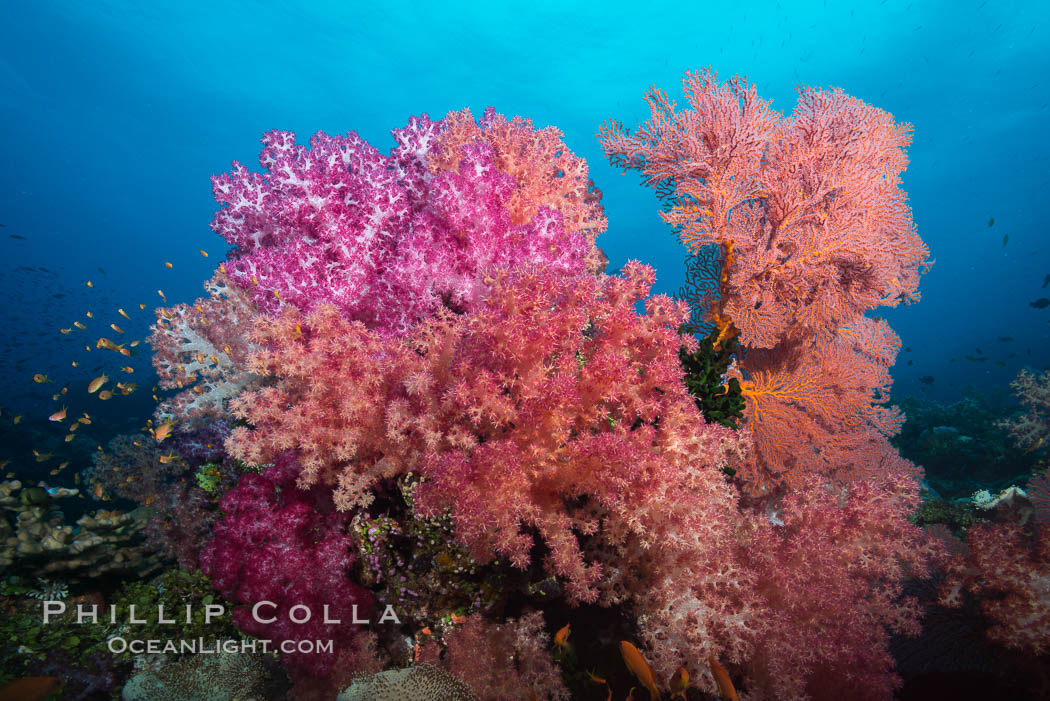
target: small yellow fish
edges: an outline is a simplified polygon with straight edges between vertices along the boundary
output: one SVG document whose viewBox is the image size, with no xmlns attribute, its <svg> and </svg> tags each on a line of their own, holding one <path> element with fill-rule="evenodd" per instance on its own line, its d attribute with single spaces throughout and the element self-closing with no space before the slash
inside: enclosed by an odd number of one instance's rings
<svg viewBox="0 0 1050 701">
<path fill-rule="evenodd" d="M 137 306 L 139 306 L 140 310 L 144 310 L 146 307 L 146 305 L 141 303 Z"/>
<path fill-rule="evenodd" d="M 123 334 L 124 332 L 121 328 L 114 323 L 111 323 L 110 326 L 112 329 L 118 333 Z"/>
<path fill-rule="evenodd" d="M 125 366 L 121 368 L 122 371 L 129 374 L 134 372 L 134 368 L 130 366 Z"/>
<path fill-rule="evenodd" d="M 101 499 L 103 495 L 103 490 L 100 484 L 96 484 L 93 489 L 93 493 L 95 497 Z"/>
<path fill-rule="evenodd" d="M 79 321 L 75 321 L 73 324 L 75 327 L 81 330 L 85 330 L 87 328 L 86 327 L 83 323 Z"/>
<path fill-rule="evenodd" d="M 63 387 L 60 392 L 61 395 L 65 395 L 67 393 L 68 389 L 68 387 Z"/>
<path fill-rule="evenodd" d="M 100 400 L 106 400 L 111 399 L 113 395 L 112 391 L 106 390 L 102 390 L 104 391 L 99 392 L 98 396 Z"/>
<path fill-rule="evenodd" d="M 202 256 L 206 258 L 208 257 L 208 254 L 205 250 L 201 249 L 200 248 L 200 252 Z"/>
<path fill-rule="evenodd" d="M 62 463 L 58 466 L 57 470 L 60 471 L 66 468 L 70 463 L 71 462 L 67 461 Z"/>
<path fill-rule="evenodd" d="M 168 268 L 170 269 L 174 267 L 173 266 L 171 262 L 169 262 L 165 261 L 164 265 Z"/>
<path fill-rule="evenodd" d="M 250 278 L 253 284 L 253 285 L 258 286 L 258 284 L 259 284 L 256 276 L 254 275 Z"/>
<path fill-rule="evenodd" d="M 125 356 L 126 357 L 131 357 L 131 351 L 121 345 L 117 349 L 120 354 Z"/>
<path fill-rule="evenodd" d="M 40 453 L 33 449 L 33 453 L 37 462 L 44 462 L 52 458 L 54 454 L 52 453 Z"/>
<path fill-rule="evenodd" d="M 33 375 L 33 381 L 40 384 L 52 382 L 46 375 L 37 373 Z"/>
<path fill-rule="evenodd" d="M 22 418 L 22 414 L 18 414 L 20 415 L 16 415 L 12 420 L 12 423 L 15 425 L 19 424 Z"/>
<path fill-rule="evenodd" d="M 93 284 L 92 281 L 88 280 L 87 279 L 86 284 L 89 288 L 93 288 Z"/>
<path fill-rule="evenodd" d="M 172 449 L 167 455 L 161 455 L 158 459 L 161 464 L 168 464 L 176 461 L 180 458 L 174 452 Z"/>
<path fill-rule="evenodd" d="M 89 383 L 88 388 L 88 393 L 93 393 L 105 384 L 109 379 L 104 373 L 98 377 L 94 379 Z"/>
<path fill-rule="evenodd" d="M 132 341 L 128 345 L 133 348 L 138 346 L 139 345 L 141 341 L 137 339 Z"/>
<path fill-rule="evenodd" d="M 80 425 L 79 420 L 72 423 L 69 429 L 71 433 L 76 431 L 79 427 Z"/>
<path fill-rule="evenodd" d="M 121 308 L 117 308 L 119 309 L 117 310 L 120 315 L 126 319 L 130 320 L 130 316 Z"/>
<path fill-rule="evenodd" d="M 224 274 L 226 274 L 226 269 L 224 263 L 220 263 L 219 267 L 221 272 Z"/>
<path fill-rule="evenodd" d="M 79 423 L 88 425 L 92 423 L 92 422 L 89 417 L 83 416 L 85 417 L 81 417 L 77 420 Z"/>
<path fill-rule="evenodd" d="M 157 291 L 159 296 L 166 302 L 166 297 L 162 290 L 158 289 Z"/>
<path fill-rule="evenodd" d="M 151 495 L 146 498 L 144 504 L 147 506 L 151 505 L 155 499 L 155 495 Z"/>
<path fill-rule="evenodd" d="M 232 351 L 230 346 L 225 344 L 222 351 L 228 355 L 232 355 Z"/>
<path fill-rule="evenodd" d="M 53 401 L 57 401 L 60 396 L 60 393 L 56 393 L 52 395 L 52 399 Z"/>
<path fill-rule="evenodd" d="M 72 441 L 75 437 L 75 433 L 70 432 L 72 433 L 67 434 L 64 440 L 68 443 Z M 73 426 L 77 426 L 80 424 L 73 424 Z"/>
<path fill-rule="evenodd" d="M 72 367 L 79 367 L 79 365 L 78 361 L 72 361 L 71 363 Z"/>
<path fill-rule="evenodd" d="M 71 333 L 72 329 L 73 328 L 60 328 L 60 333 L 64 335 L 67 334 Z"/>
<path fill-rule="evenodd" d="M 93 314 L 91 311 L 87 311 L 89 312 L 86 312 L 86 316 L 89 318 L 93 318 Z"/>
<path fill-rule="evenodd" d="M 61 410 L 54 413 L 49 416 L 49 421 L 60 422 L 66 419 L 67 410 L 64 406 Z"/>
</svg>

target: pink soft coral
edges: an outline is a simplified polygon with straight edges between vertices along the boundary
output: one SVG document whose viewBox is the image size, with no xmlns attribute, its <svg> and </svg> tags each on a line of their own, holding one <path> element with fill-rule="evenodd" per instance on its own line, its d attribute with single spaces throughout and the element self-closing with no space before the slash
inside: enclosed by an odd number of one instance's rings
<svg viewBox="0 0 1050 701">
<path fill-rule="evenodd" d="M 730 496 L 719 496 L 714 484 L 708 491 L 723 503 L 692 520 L 687 516 L 673 525 L 666 540 L 678 539 L 677 558 L 669 559 L 665 545 L 642 551 L 627 547 L 619 557 L 638 582 L 627 582 L 649 660 L 660 679 L 667 679 L 683 662 L 708 692 L 716 690 L 702 661 L 711 655 L 742 675 L 750 699 L 889 699 L 899 682 L 888 646 L 890 633 L 918 633 L 919 606 L 902 594 L 904 582 L 913 577 L 926 577 L 943 556 L 943 546 L 906 520 L 918 502 L 917 484 L 909 477 L 897 474 L 880 481 L 868 480 L 837 489 L 818 476 L 804 477 L 788 497 L 751 503 L 737 512 Z"/>
<path fill-rule="evenodd" d="M 268 349 L 253 357 L 253 370 L 276 377 L 276 384 L 234 401 L 234 410 L 255 428 L 237 428 L 227 445 L 234 455 L 249 462 L 267 462 L 284 450 L 294 450 L 303 464 L 300 486 L 323 483 L 335 486 L 336 502 L 344 509 L 369 504 L 371 487 L 380 480 L 413 471 L 425 479 L 416 491 L 415 509 L 424 516 L 450 509 L 458 537 L 481 563 L 500 555 L 525 568 L 529 561 L 535 531 L 550 550 L 548 569 L 565 579 L 571 599 L 594 600 L 602 570 L 582 559 L 578 537 L 598 533 L 604 520 L 620 523 L 618 536 L 658 542 L 664 503 L 689 476 L 724 462 L 738 443 L 730 429 L 706 424 L 683 385 L 677 352 L 682 340 L 676 332 L 689 310 L 661 295 L 647 300 L 647 315 L 638 315 L 633 306 L 647 295 L 654 279 L 652 269 L 630 262 L 620 278 L 567 277 L 551 270 L 524 270 L 492 279 L 493 294 L 473 315 L 444 315 L 422 324 L 406 343 L 385 339 L 323 307 L 307 317 L 292 313 L 259 323 L 254 339 Z"/>
<path fill-rule="evenodd" d="M 941 603 L 950 606 L 962 605 L 964 590 L 981 597 L 980 607 L 993 623 L 988 632 L 989 638 L 1008 647 L 1040 655 L 1050 651 L 1050 527 L 1044 522 L 1035 522 L 1027 530 L 1016 523 L 976 524 L 967 533 L 968 554 L 954 560 L 942 588 Z"/>
<path fill-rule="evenodd" d="M 530 612 L 518 619 L 500 623 L 488 621 L 477 614 L 469 616 L 463 622 L 447 632 L 444 637 L 445 649 L 443 655 L 437 643 L 431 641 L 423 647 L 419 661 L 442 666 L 455 676 L 469 684 L 481 701 L 517 701 L 524 698 L 545 699 L 549 701 L 568 701 L 570 696 L 550 655 L 551 641 L 544 629 L 543 615 L 538 612 Z"/>
</svg>

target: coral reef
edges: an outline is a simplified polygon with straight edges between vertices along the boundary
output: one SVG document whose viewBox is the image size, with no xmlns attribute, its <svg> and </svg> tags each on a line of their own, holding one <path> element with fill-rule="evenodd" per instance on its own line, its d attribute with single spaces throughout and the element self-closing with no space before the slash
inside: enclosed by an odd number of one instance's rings
<svg viewBox="0 0 1050 701">
<path fill-rule="evenodd" d="M 338 701 L 479 701 L 467 684 L 434 665 L 421 664 L 405 668 L 384 671 L 355 680 L 352 685 L 338 696 Z"/>
<path fill-rule="evenodd" d="M 268 669 L 262 655 L 243 653 L 231 654 L 219 653 L 188 655 L 167 664 L 157 671 L 145 671 L 133 676 L 124 687 L 121 698 L 125 701 L 169 701 L 173 699 L 184 701 L 258 701 L 271 698 L 272 691 L 269 687 Z"/>
<path fill-rule="evenodd" d="M 0 572 L 35 578 L 51 579 L 60 578 L 66 582 L 88 582 L 109 575 L 118 575 L 134 579 L 147 576 L 160 568 L 164 559 L 144 542 L 145 517 L 143 513 L 102 510 L 82 516 L 73 524 L 66 524 L 63 513 L 53 505 L 52 500 L 75 496 L 80 492 L 75 489 L 36 487 L 24 487 L 19 480 L 0 482 L 0 508 L 4 509 L 0 522 Z"/>
</svg>

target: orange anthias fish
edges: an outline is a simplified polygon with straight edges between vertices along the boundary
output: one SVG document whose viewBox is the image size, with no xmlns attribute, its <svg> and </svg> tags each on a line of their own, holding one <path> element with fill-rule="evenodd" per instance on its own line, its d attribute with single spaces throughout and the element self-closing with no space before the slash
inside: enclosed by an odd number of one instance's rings
<svg viewBox="0 0 1050 701">
<path fill-rule="evenodd" d="M 735 688 L 726 669 L 715 659 L 713 655 L 709 655 L 708 661 L 711 669 L 712 675 L 722 697 L 728 701 L 740 701 Z"/>
<path fill-rule="evenodd" d="M 64 683 L 56 677 L 24 677 L 0 686 L 0 701 L 39 701 L 53 695 Z"/>
<path fill-rule="evenodd" d="M 673 676 L 670 682 L 670 688 L 672 692 L 672 698 L 680 698 L 684 701 L 686 700 L 686 689 L 688 688 L 690 678 L 687 670 L 683 667 L 679 667 L 677 671 Z"/>
<path fill-rule="evenodd" d="M 172 427 L 172 423 L 165 423 L 158 427 L 154 432 L 154 437 L 157 443 L 163 442 L 170 434 Z"/>
<path fill-rule="evenodd" d="M 104 373 L 98 377 L 94 379 L 89 383 L 88 388 L 88 393 L 93 393 L 95 392 L 106 383 L 109 379 Z"/>
<path fill-rule="evenodd" d="M 47 376 L 43 374 L 38 373 L 33 375 L 33 381 L 40 384 L 52 382 Z"/>
<path fill-rule="evenodd" d="M 66 407 L 63 407 L 61 410 L 56 412 L 49 416 L 49 421 L 60 422 L 66 419 Z"/>
<path fill-rule="evenodd" d="M 109 390 L 104 390 L 99 392 L 98 396 L 100 400 L 110 400 L 113 396 L 113 392 Z"/>
<path fill-rule="evenodd" d="M 126 319 L 131 320 L 130 316 L 121 308 L 118 308 L 118 312 L 122 317 Z"/>
<path fill-rule="evenodd" d="M 557 631 L 554 637 L 554 643 L 557 647 L 567 651 L 570 647 L 568 640 L 570 633 L 570 624 L 567 624 Z"/>
<path fill-rule="evenodd" d="M 652 670 L 642 655 L 634 645 L 627 641 L 621 641 L 620 646 L 623 658 L 628 668 L 649 692 L 651 701 L 658 701 L 660 695 Z"/>
</svg>

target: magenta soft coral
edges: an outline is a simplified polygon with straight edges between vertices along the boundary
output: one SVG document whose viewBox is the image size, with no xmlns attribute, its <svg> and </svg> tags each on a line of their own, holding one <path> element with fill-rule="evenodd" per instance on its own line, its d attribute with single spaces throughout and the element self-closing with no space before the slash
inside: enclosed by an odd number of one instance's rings
<svg viewBox="0 0 1050 701">
<path fill-rule="evenodd" d="M 350 581 L 352 541 L 345 531 L 350 515 L 335 511 L 327 489 L 301 490 L 293 486 L 298 469 L 292 457 L 282 456 L 264 474 L 244 474 L 238 485 L 225 496 L 220 504 L 226 516 L 216 524 L 210 543 L 201 554 L 201 569 L 212 578 L 213 585 L 237 606 L 233 614 L 234 623 L 245 633 L 277 642 L 289 640 L 332 640 L 335 646 L 333 652 L 287 653 L 282 656 L 292 674 L 319 677 L 327 675 L 340 652 L 358 644 L 355 618 L 366 619 L 375 603 L 371 593 Z M 293 606 L 306 606 L 311 613 L 309 621 L 298 625 L 289 617 Z M 252 606 L 265 600 L 275 605 L 262 607 L 259 616 L 253 616 Z M 329 618 L 340 620 L 341 624 L 325 624 L 325 606 Z M 276 620 L 268 623 L 257 619 L 271 617 Z"/>
<path fill-rule="evenodd" d="M 406 342 L 386 339 L 344 319 L 330 306 L 305 317 L 292 313 L 260 322 L 254 338 L 267 349 L 253 357 L 255 371 L 276 377 L 274 385 L 234 401 L 235 411 L 255 428 L 237 428 L 227 445 L 234 455 L 251 462 L 267 462 L 283 450 L 295 450 L 305 467 L 299 478 L 302 487 L 324 482 L 335 488 L 336 503 L 346 509 L 369 504 L 371 487 L 380 480 L 411 471 L 425 478 L 417 490 L 415 507 L 423 516 L 450 510 L 459 538 L 481 563 L 502 555 L 521 568 L 529 563 L 535 532 L 550 550 L 548 569 L 564 579 L 571 599 L 594 600 L 603 571 L 580 555 L 579 535 L 597 533 L 603 521 L 628 524 L 622 536 L 657 540 L 661 527 L 660 504 L 694 473 L 723 463 L 738 442 L 730 430 L 705 423 L 683 385 L 677 354 L 682 339 L 676 332 L 689 310 L 661 295 L 647 300 L 648 314 L 637 314 L 635 304 L 646 297 L 655 277 L 651 268 L 629 262 L 622 277 L 566 276 L 550 269 L 521 270 L 492 279 L 493 292 L 482 307 L 468 315 L 445 314 L 423 323 Z"/>
<path fill-rule="evenodd" d="M 459 118 L 459 128 L 445 136 L 443 124 L 423 116 L 392 132 L 397 146 L 386 156 L 352 132 L 344 137 L 315 134 L 308 148 L 296 145 L 294 133 L 275 131 L 266 134 L 260 161 L 267 174 L 252 173 L 236 162 L 233 172 L 213 177 L 215 198 L 225 206 L 216 213 L 212 228 L 237 247 L 226 267 L 231 279 L 250 293 L 262 312 L 276 313 L 288 305 L 309 313 L 322 304 L 334 304 L 343 315 L 384 333 L 401 333 L 444 304 L 463 310 L 473 308 L 487 293 L 486 275 L 503 268 L 529 263 L 548 265 L 571 274 L 592 266 L 597 257 L 593 241 L 605 224 L 598 201 L 601 194 L 589 187 L 584 166 L 558 141 L 565 153 L 560 160 L 543 157 L 554 153 L 552 135 L 543 131 L 533 145 L 531 126 L 516 120 L 512 131 L 525 150 L 508 165 L 509 154 L 499 150 L 509 136 L 496 137 L 494 127 L 467 129 Z M 439 150 L 446 168 L 430 170 L 429 157 Z M 573 167 L 562 174 L 558 165 L 571 161 Z M 521 204 L 521 192 L 529 192 L 528 204 Z M 480 138 L 491 129 L 493 138 Z"/>
</svg>

